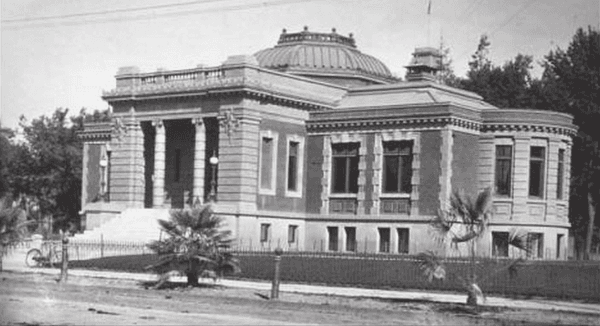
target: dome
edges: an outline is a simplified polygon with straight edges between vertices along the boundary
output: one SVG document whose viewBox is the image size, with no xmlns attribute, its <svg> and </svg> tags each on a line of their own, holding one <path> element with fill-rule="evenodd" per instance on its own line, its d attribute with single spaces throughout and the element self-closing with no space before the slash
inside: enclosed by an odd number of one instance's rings
<svg viewBox="0 0 600 326">
<path fill-rule="evenodd" d="M 357 48 L 352 34 L 348 37 L 337 34 L 334 29 L 329 33 L 319 33 L 309 32 L 305 26 L 304 31 L 297 33 L 288 33 L 284 29 L 276 46 L 259 51 L 255 54 L 260 66 L 267 68 L 347 86 L 359 86 L 375 84 L 384 84 L 396 81 L 387 66 L 375 57 L 360 52 Z"/>
</svg>

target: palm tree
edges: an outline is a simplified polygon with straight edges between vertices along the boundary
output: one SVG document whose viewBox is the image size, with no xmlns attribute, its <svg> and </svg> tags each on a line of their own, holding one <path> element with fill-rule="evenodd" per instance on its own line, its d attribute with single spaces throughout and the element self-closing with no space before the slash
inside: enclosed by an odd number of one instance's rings
<svg viewBox="0 0 600 326">
<path fill-rule="evenodd" d="M 430 224 L 434 236 L 440 245 L 449 245 L 451 249 L 459 250 L 459 244 L 466 244 L 469 251 L 469 264 L 468 275 L 464 277 L 459 275 L 468 294 L 467 305 L 477 306 L 477 297 L 484 297 L 479 285 L 484 279 L 477 279 L 476 244 L 487 232 L 492 213 L 492 190 L 488 188 L 478 194 L 477 198 L 473 200 L 465 196 L 463 192 L 455 191 L 450 198 L 449 207 L 445 210 L 439 210 L 438 214 L 432 220 Z M 430 282 L 436 279 L 445 279 L 447 270 L 443 258 L 431 251 L 419 254 L 418 259 L 420 269 Z M 509 233 L 509 245 L 524 251 L 528 250 L 525 233 L 515 229 Z M 503 270 L 508 269 L 513 272 L 521 259 L 511 261 L 505 266 L 487 275 L 485 279 L 493 276 Z"/>
<path fill-rule="evenodd" d="M 25 211 L 17 207 L 11 207 L 8 200 L 5 198 L 0 198 L 0 272 L 3 268 L 2 263 L 3 257 L 7 247 L 11 244 L 18 241 L 24 237 L 27 232 L 26 226 L 32 222 L 26 221 L 26 216 Z"/>
<path fill-rule="evenodd" d="M 207 271 L 221 276 L 225 273 L 236 273 L 240 271 L 238 261 L 229 251 L 232 241 L 230 230 L 221 230 L 222 219 L 213 213 L 212 206 L 209 204 L 191 209 L 172 210 L 170 214 L 170 220 L 158 220 L 160 226 L 167 238 L 151 242 L 148 247 L 159 255 L 159 263 L 145 268 L 154 270 L 162 276 L 156 287 L 161 287 L 173 273 L 186 274 L 188 285 L 198 285 L 198 277 Z"/>
</svg>

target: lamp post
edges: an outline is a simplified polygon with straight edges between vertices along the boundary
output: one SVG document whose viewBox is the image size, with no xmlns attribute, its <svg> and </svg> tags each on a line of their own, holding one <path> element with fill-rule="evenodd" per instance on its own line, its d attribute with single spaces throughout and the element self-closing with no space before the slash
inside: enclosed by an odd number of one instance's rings
<svg viewBox="0 0 600 326">
<path fill-rule="evenodd" d="M 100 197 L 102 201 L 106 201 L 105 194 L 106 196 L 106 169 L 108 165 L 108 161 L 106 157 L 106 156 L 103 155 L 99 163 L 101 170 L 101 182 Z"/>
<path fill-rule="evenodd" d="M 214 152 L 213 151 L 213 156 L 209 159 L 209 163 L 211 164 L 212 173 L 211 184 L 211 188 L 209 196 L 211 202 L 215 202 L 216 200 L 216 171 L 217 165 L 219 161 Z"/>
</svg>

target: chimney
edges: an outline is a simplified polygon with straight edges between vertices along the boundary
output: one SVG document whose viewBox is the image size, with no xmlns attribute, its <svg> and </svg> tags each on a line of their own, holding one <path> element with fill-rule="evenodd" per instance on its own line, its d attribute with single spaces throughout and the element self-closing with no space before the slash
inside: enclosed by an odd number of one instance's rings
<svg viewBox="0 0 600 326">
<path fill-rule="evenodd" d="M 413 57 L 409 65 L 405 66 L 407 69 L 406 80 L 410 82 L 427 81 L 436 82 L 435 74 L 441 69 L 441 62 L 442 56 L 438 49 L 430 47 L 422 47 L 420 48 L 416 48 L 413 54 Z"/>
</svg>

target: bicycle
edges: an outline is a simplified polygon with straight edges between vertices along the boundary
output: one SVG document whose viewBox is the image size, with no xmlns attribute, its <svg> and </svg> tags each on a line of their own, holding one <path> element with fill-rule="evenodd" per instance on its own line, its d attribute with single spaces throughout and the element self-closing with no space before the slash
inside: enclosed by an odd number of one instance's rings
<svg viewBox="0 0 600 326">
<path fill-rule="evenodd" d="M 29 250 L 26 255 L 26 265 L 29 267 L 52 267 L 62 262 L 62 250 L 58 242 L 44 242 L 42 245 L 41 250 L 36 248 Z"/>
</svg>

